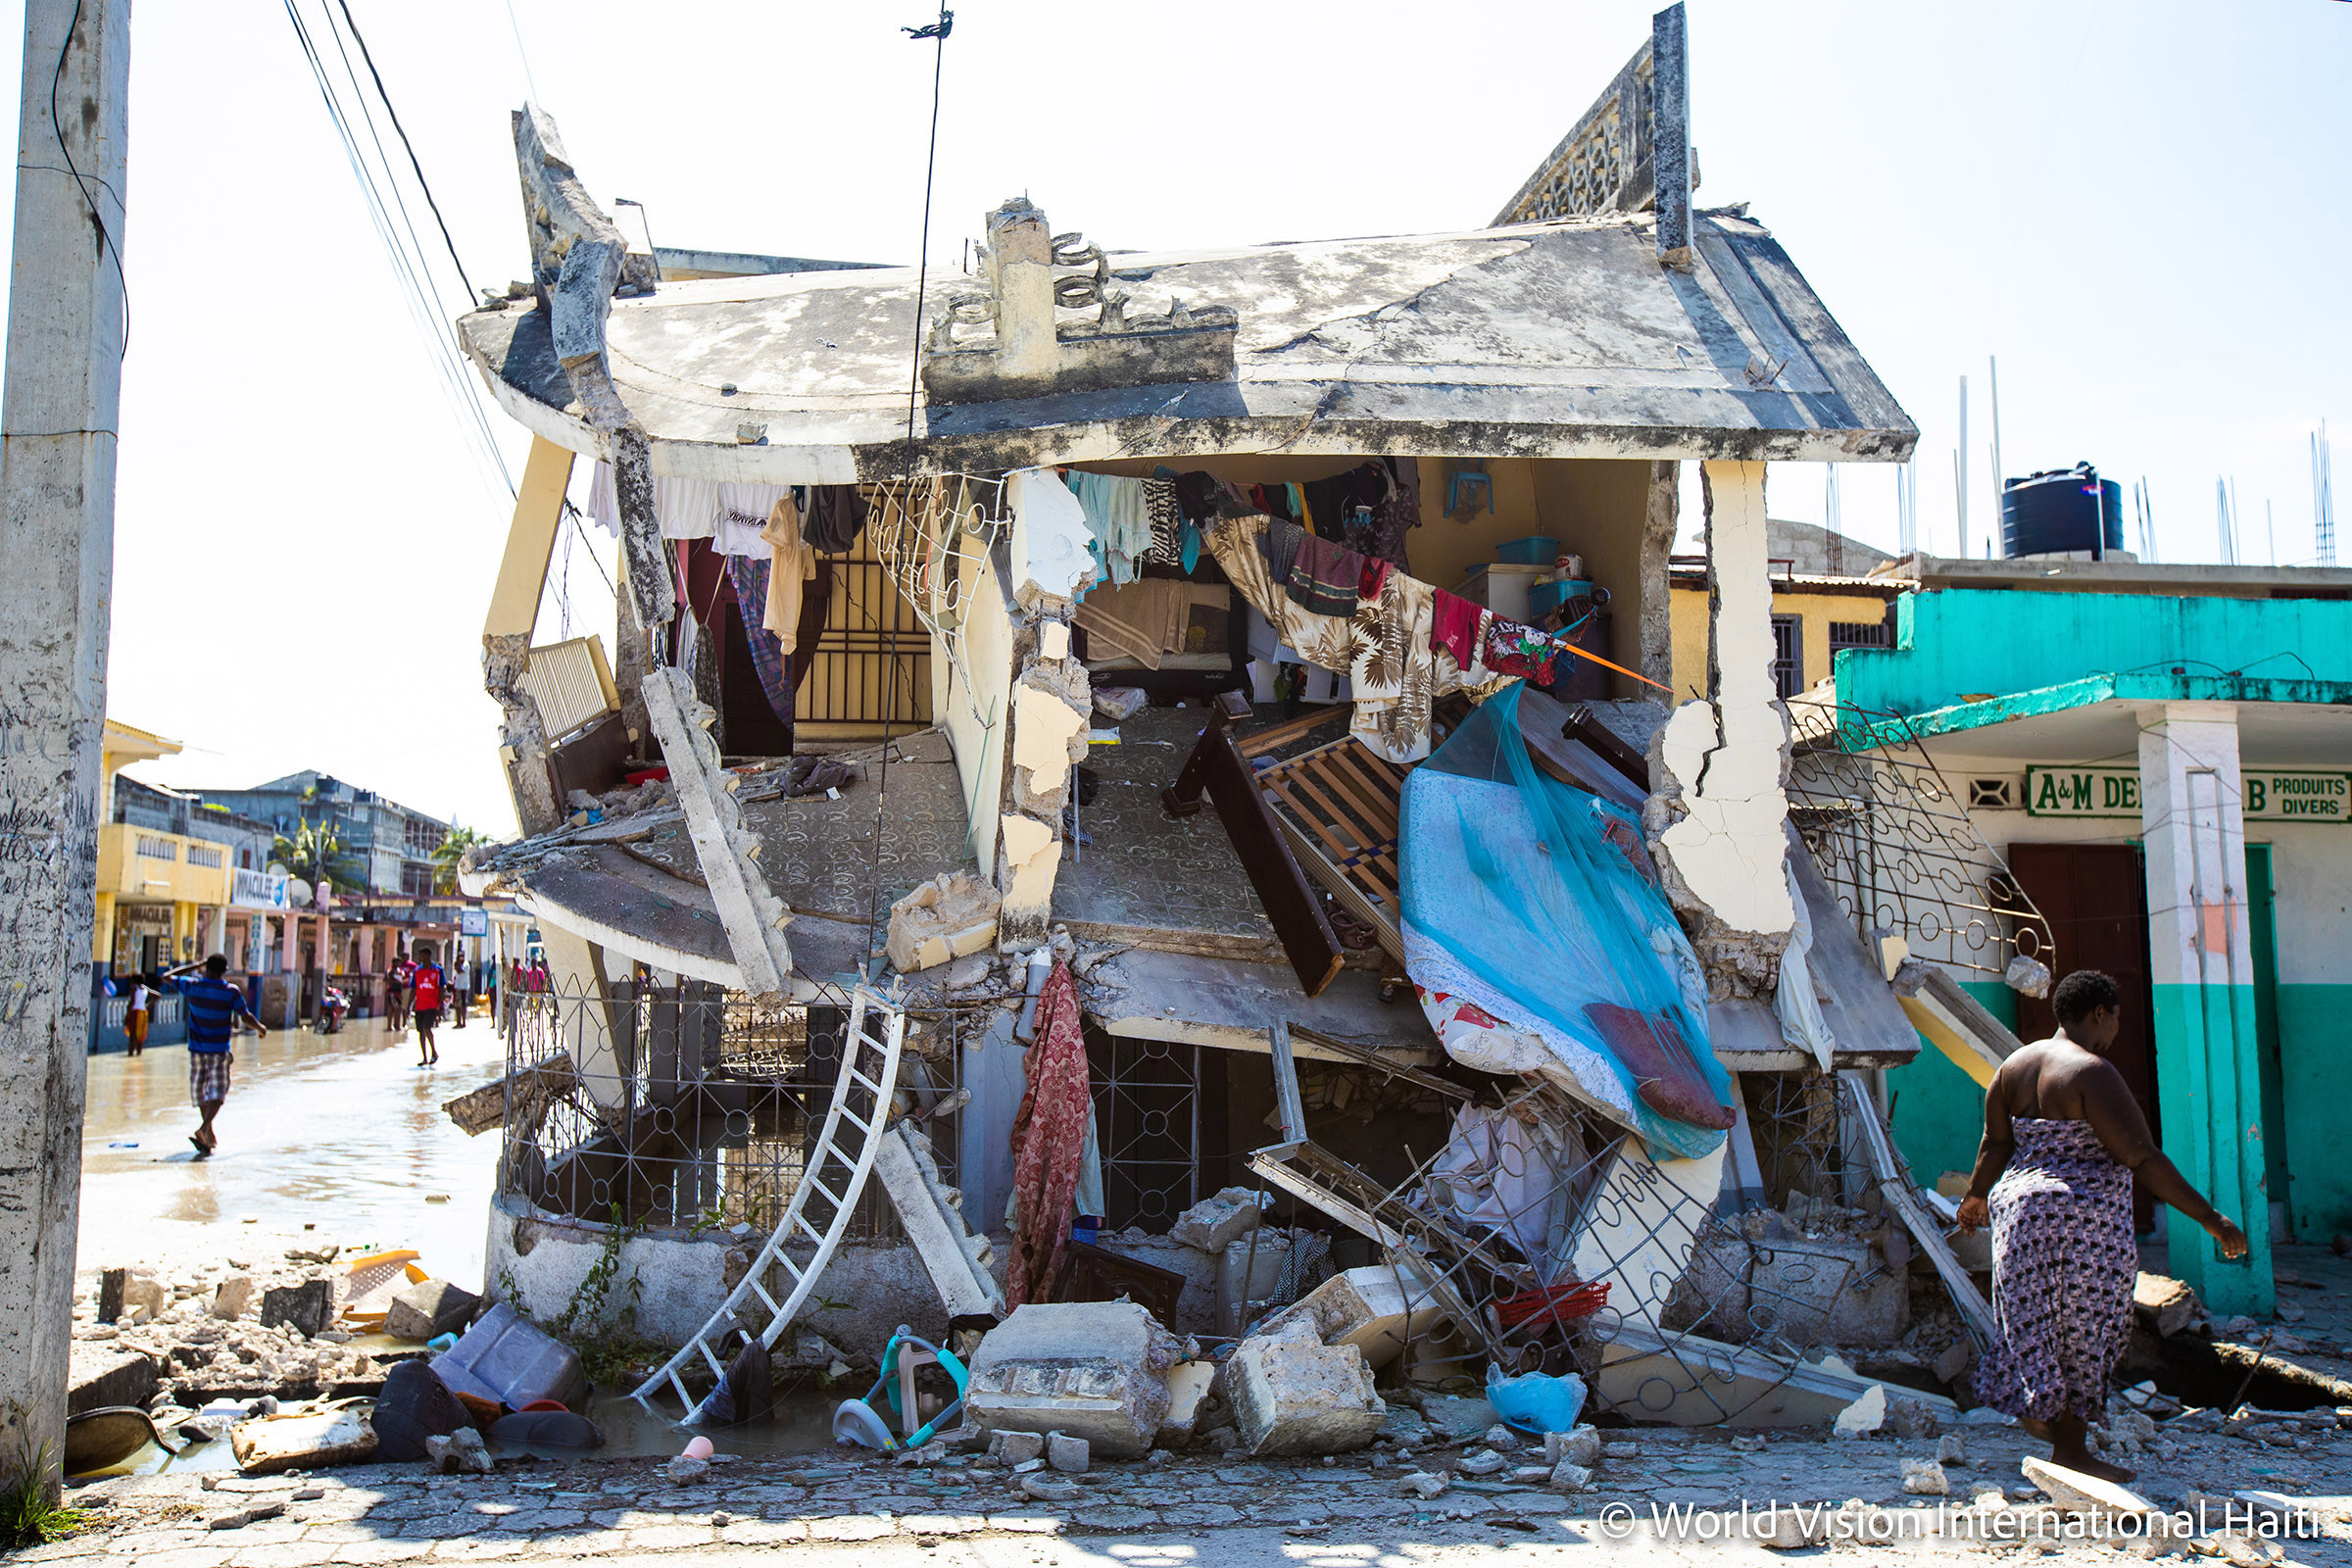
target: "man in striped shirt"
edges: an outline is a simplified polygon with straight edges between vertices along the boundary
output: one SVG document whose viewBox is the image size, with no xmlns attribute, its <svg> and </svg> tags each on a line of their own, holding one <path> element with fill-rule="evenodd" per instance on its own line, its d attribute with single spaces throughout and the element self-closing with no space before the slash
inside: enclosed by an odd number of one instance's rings
<svg viewBox="0 0 2352 1568">
<path fill-rule="evenodd" d="M 189 977 L 193 964 L 174 971 L 166 978 L 184 999 L 192 1101 L 202 1116 L 198 1131 L 190 1137 L 200 1158 L 208 1157 L 218 1145 L 213 1123 L 230 1088 L 231 1040 L 238 1015 L 252 1023 L 258 1038 L 268 1035 L 252 1012 L 241 991 L 223 981 L 227 966 L 225 956 L 216 954 L 204 961 L 202 978 Z"/>
</svg>

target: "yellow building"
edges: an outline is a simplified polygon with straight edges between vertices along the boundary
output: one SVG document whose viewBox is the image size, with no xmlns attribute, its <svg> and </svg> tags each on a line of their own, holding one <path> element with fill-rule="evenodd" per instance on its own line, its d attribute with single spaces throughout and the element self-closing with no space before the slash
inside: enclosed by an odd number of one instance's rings
<svg viewBox="0 0 2352 1568">
<path fill-rule="evenodd" d="M 122 767 L 177 754 L 180 744 L 109 718 L 104 725 L 93 961 L 108 973 L 149 972 L 190 961 L 231 945 L 233 967 L 246 969 L 251 943 L 230 910 L 285 910 L 284 877 L 268 872 L 269 842 L 262 826 L 220 811 L 222 826 L 208 829 L 208 811 L 188 797 L 120 776 Z"/>
<path fill-rule="evenodd" d="M 1891 647 L 1893 600 L 1917 584 L 1901 578 L 1802 572 L 1784 560 L 1774 563 L 1772 604 L 1776 686 L 1785 700 L 1833 676 L 1835 653 L 1846 647 Z M 1668 576 L 1672 683 L 1678 700 L 1707 695 L 1709 600 L 1704 557 L 1673 559 Z"/>
</svg>

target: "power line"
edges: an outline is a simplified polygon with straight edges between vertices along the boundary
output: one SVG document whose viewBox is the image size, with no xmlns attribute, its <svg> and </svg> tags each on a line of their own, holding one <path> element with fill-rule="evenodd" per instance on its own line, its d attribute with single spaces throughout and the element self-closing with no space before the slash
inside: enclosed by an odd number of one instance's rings
<svg viewBox="0 0 2352 1568">
<path fill-rule="evenodd" d="M 478 299 L 478 293 L 471 285 L 414 148 L 399 119 L 364 37 L 352 16 L 347 0 L 338 0 L 338 6 L 355 40 L 409 160 L 417 181 L 439 228 L 461 282 L 465 287 L 469 307 Z"/>
</svg>

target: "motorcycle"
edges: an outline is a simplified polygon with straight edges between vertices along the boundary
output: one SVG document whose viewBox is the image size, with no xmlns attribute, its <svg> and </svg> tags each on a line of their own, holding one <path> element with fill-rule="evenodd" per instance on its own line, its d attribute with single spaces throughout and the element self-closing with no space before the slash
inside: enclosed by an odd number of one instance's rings
<svg viewBox="0 0 2352 1568">
<path fill-rule="evenodd" d="M 330 986 L 324 989 L 319 1009 L 320 1021 L 318 1032 L 324 1034 L 338 1033 L 349 1008 L 348 998 L 339 990 Z"/>
</svg>

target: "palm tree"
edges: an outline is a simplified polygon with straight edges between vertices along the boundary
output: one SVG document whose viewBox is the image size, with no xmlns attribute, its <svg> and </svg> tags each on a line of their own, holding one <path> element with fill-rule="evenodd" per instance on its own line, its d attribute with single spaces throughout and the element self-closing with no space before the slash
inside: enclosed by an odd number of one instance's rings
<svg viewBox="0 0 2352 1568">
<path fill-rule="evenodd" d="M 435 892 L 445 895 L 458 893 L 458 868 L 461 858 L 470 849 L 494 843 L 489 836 L 472 828 L 453 823 L 439 847 L 433 852 Z"/>
<path fill-rule="evenodd" d="M 368 879 L 365 862 L 356 855 L 345 850 L 336 834 L 324 824 L 302 820 L 292 836 L 279 832 L 273 840 L 272 856 L 295 876 L 316 886 L 321 879 L 346 892 L 364 892 Z"/>
</svg>

